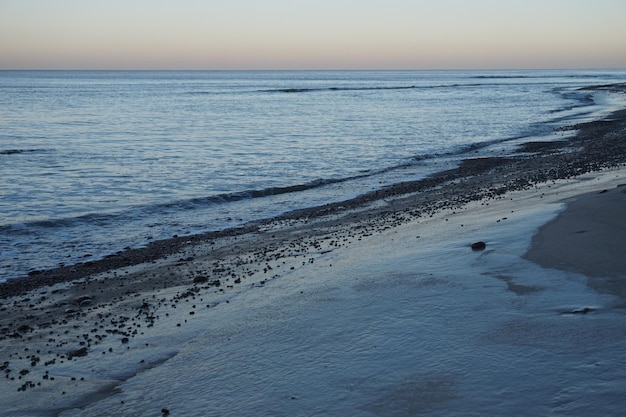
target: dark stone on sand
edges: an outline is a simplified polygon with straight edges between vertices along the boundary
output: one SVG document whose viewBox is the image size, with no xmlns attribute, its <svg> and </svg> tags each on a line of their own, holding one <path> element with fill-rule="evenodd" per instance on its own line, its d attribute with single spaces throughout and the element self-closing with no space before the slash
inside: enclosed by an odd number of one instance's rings
<svg viewBox="0 0 626 417">
<path fill-rule="evenodd" d="M 481 241 L 477 242 L 476 242 L 471 245 L 471 249 L 474 251 L 480 251 L 485 249 L 486 247 L 486 243 Z"/>
<path fill-rule="evenodd" d="M 93 298 L 90 296 L 81 296 L 75 300 L 75 303 L 79 306 L 87 306 L 92 304 L 93 302 Z"/>
<path fill-rule="evenodd" d="M 572 311 L 571 314 L 579 314 L 584 315 L 594 311 L 595 309 L 588 307 L 583 307 L 585 308 L 577 309 Z"/>
<path fill-rule="evenodd" d="M 198 276 L 194 278 L 193 283 L 206 283 L 208 280 L 208 278 L 204 276 Z"/>
<path fill-rule="evenodd" d="M 25 324 L 21 325 L 20 325 L 17 330 L 22 333 L 24 333 L 34 330 L 31 327 Z"/>
<path fill-rule="evenodd" d="M 70 359 L 74 357 L 82 357 L 87 356 L 88 352 L 88 349 L 86 347 L 82 347 L 82 348 L 68 352 L 68 358 Z"/>
</svg>

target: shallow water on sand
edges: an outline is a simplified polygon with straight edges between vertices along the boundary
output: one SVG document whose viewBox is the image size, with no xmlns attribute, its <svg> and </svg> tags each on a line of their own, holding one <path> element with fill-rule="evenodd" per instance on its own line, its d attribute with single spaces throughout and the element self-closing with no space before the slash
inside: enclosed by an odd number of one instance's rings
<svg viewBox="0 0 626 417">
<path fill-rule="evenodd" d="M 623 358 L 626 352 L 623 311 L 612 308 L 615 298 L 590 291 L 582 275 L 544 269 L 521 258 L 529 245 L 533 231 L 564 207 L 552 196 L 553 204 L 529 204 L 533 191 L 526 191 L 483 206 L 479 203 L 456 213 L 444 213 L 325 254 L 309 266 L 286 274 L 284 278 L 244 292 L 225 303 L 199 313 L 178 329 L 175 340 L 162 331 L 145 338 L 168 360 L 129 379 L 119 386 L 121 393 L 80 410 L 64 412 L 62 416 L 125 414 L 148 417 L 165 408 L 176 414 L 195 416 L 267 415 L 448 416 L 553 415 L 557 416 L 620 415 L 624 405 Z M 488 243 L 485 251 L 473 252 L 468 246 L 478 237 Z M 584 306 L 595 310 L 588 315 L 574 312 Z"/>
</svg>

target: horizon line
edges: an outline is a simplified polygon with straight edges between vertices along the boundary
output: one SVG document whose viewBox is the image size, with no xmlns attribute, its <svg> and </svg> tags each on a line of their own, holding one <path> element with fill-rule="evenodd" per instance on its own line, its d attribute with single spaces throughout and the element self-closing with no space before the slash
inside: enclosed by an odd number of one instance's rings
<svg viewBox="0 0 626 417">
<path fill-rule="evenodd" d="M 339 68 L 315 69 L 264 68 L 248 69 L 235 68 L 229 69 L 198 69 L 150 68 L 143 69 L 131 68 L 127 69 L 121 68 L 110 69 L 100 68 L 0 68 L 0 71 L 86 71 L 102 72 L 106 71 L 111 72 L 148 72 L 152 71 L 157 72 L 245 72 L 336 72 L 348 72 L 352 71 L 356 72 L 379 71 L 377 72 L 390 71 L 405 72 L 416 71 L 564 71 L 568 70 L 575 71 L 615 71 L 626 70 L 626 67 L 562 67 L 556 68 L 552 67 L 522 68 L 492 68 L 487 67 L 483 68 L 377 68 L 349 68 L 343 69 Z"/>
</svg>

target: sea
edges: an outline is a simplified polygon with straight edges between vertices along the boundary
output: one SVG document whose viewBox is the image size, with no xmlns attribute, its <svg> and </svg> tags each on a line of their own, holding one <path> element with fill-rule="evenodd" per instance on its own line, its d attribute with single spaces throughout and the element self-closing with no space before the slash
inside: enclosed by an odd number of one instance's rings
<svg viewBox="0 0 626 417">
<path fill-rule="evenodd" d="M 580 89 L 626 81 L 625 70 L 475 71 L 0 71 L 0 281 L 28 276 L 29 272 L 96 259 L 129 248 L 143 247 L 156 240 L 230 228 L 296 210 L 345 200 L 399 182 L 419 179 L 457 165 L 463 158 L 508 155 L 522 142 L 555 140 L 574 133 L 566 128 L 576 123 L 598 119 L 626 106 L 624 95 Z"/>
</svg>

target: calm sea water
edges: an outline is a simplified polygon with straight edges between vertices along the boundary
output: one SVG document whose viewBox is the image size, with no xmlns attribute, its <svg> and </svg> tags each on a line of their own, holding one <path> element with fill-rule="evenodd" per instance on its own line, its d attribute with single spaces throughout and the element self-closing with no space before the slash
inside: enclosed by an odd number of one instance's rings
<svg viewBox="0 0 626 417">
<path fill-rule="evenodd" d="M 619 97 L 578 91 L 578 87 L 625 81 L 626 71 L 487 71 L 280 72 L 146 72 L 0 71 L 0 280 L 27 275 L 28 271 L 76 262 L 90 254 L 94 259 L 130 246 L 139 247 L 157 239 L 230 227 L 297 209 L 343 200 L 389 184 L 417 178 L 453 166 L 463 157 L 507 154 L 521 141 L 557 138 L 552 129 L 575 121 L 598 118 L 622 104 Z"/>
</svg>

